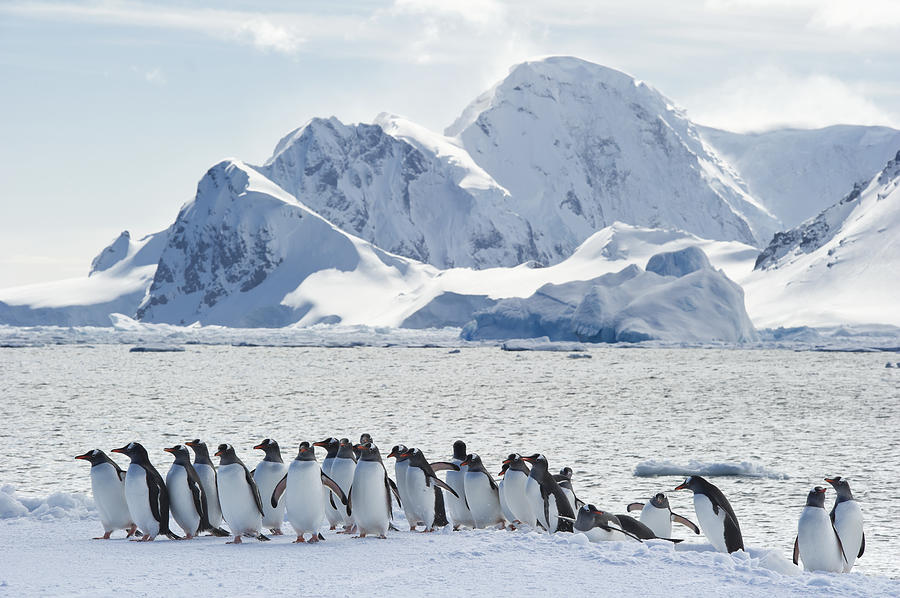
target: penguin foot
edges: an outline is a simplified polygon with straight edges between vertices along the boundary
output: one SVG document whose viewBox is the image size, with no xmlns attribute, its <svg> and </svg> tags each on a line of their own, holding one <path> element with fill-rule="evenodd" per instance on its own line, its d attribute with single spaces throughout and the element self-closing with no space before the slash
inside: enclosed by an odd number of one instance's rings
<svg viewBox="0 0 900 598">
<path fill-rule="evenodd" d="M 100 540 L 109 540 L 112 532 L 110 531 L 106 531 L 104 535 L 99 537 L 95 537 L 91 539 Z"/>
<path fill-rule="evenodd" d="M 380 539 L 387 539 L 387 536 L 385 534 L 381 534 L 377 537 Z"/>
<path fill-rule="evenodd" d="M 308 543 L 317 543 L 320 541 L 318 535 L 314 533 L 308 541 Z"/>
<path fill-rule="evenodd" d="M 366 537 L 366 533 L 365 532 L 361 532 L 359 535 L 352 537 L 355 539 L 361 539 Z"/>
<path fill-rule="evenodd" d="M 329 529 L 329 531 L 333 531 L 336 530 L 336 525 L 331 525 Z"/>
<path fill-rule="evenodd" d="M 417 528 L 417 526 L 412 524 L 409 527 L 411 532 L 415 532 Z"/>
<path fill-rule="evenodd" d="M 300 536 L 299 534 L 297 538 L 294 542 L 293 540 L 293 543 L 305 543 L 306 541 L 303 536 L 302 534 Z"/>
<path fill-rule="evenodd" d="M 236 535 L 232 541 L 229 541 L 225 543 L 227 544 L 242 544 L 242 539 L 240 535 Z"/>
<path fill-rule="evenodd" d="M 192 535 L 193 534 L 187 533 L 183 539 L 188 540 L 192 539 L 195 537 Z"/>
</svg>

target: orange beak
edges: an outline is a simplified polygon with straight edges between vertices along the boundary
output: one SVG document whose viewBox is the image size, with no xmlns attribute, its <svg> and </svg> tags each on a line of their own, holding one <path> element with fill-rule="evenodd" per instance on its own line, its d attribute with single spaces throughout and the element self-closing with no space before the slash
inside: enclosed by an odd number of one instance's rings
<svg viewBox="0 0 900 598">
<path fill-rule="evenodd" d="M 460 467 L 465 466 L 471 463 L 470 462 L 469 460 L 468 460 L 466 460 L 460 463 Z"/>
<path fill-rule="evenodd" d="M 188 441 L 184 443 L 186 444 L 185 445 L 189 447 L 196 447 L 197 443 L 192 442 L 194 441 Z"/>
<path fill-rule="evenodd" d="M 120 448 L 116 448 L 111 450 L 113 451 L 110 452 L 119 453 L 123 453 L 124 455 L 124 447 Z"/>
<path fill-rule="evenodd" d="M 507 470 L 505 469 L 503 469 L 496 475 L 500 476 L 504 476 Z"/>
<path fill-rule="evenodd" d="M 824 478 L 824 482 L 825 481 L 829 483 L 833 483 L 836 481 L 832 478 Z"/>
<path fill-rule="evenodd" d="M 252 448 L 257 449 L 264 450 L 264 445 L 262 444 L 260 444 L 255 446 Z"/>
<path fill-rule="evenodd" d="M 171 448 L 165 448 L 163 449 L 165 452 L 174 453 L 176 449 L 173 447 L 169 447 Z"/>
<path fill-rule="evenodd" d="M 314 442 L 313 445 L 315 447 L 323 447 L 327 445 L 327 442 L 324 441 Z"/>
<path fill-rule="evenodd" d="M 88 460 L 89 458 L 89 456 L 85 454 L 86 455 L 82 455 L 76 456 L 73 458 L 80 460 Z"/>
<path fill-rule="evenodd" d="M 213 455 L 216 456 L 220 456 L 222 455 L 224 451 L 218 451 Z"/>
</svg>

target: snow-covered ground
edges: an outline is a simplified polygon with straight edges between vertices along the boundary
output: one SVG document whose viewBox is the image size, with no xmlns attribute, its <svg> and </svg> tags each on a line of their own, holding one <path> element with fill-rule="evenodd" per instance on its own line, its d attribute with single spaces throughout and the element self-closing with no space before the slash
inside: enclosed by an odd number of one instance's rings
<svg viewBox="0 0 900 598">
<path fill-rule="evenodd" d="M 294 545 L 290 534 L 265 543 L 247 542 L 240 546 L 226 545 L 224 538 L 204 537 L 180 543 L 162 539 L 147 545 L 125 541 L 119 531 L 110 542 L 90 539 L 101 532 L 89 498 L 64 494 L 28 501 L 14 516 L 12 489 L 5 486 L 0 496 L 0 596 L 216 596 L 220 595 L 263 596 L 298 594 L 309 596 L 387 596 L 610 595 L 621 597 L 680 596 L 900 596 L 900 581 L 854 573 L 845 575 L 802 573 L 776 551 L 750 547 L 749 552 L 730 555 L 713 552 L 707 544 L 672 545 L 667 542 L 613 542 L 591 545 L 582 534 L 548 535 L 523 531 L 467 530 L 454 533 L 447 529 L 431 534 L 392 532 L 385 541 L 372 538 L 360 540 L 326 531 L 325 543 Z M 406 527 L 400 512 L 396 512 L 398 528 Z"/>
</svg>

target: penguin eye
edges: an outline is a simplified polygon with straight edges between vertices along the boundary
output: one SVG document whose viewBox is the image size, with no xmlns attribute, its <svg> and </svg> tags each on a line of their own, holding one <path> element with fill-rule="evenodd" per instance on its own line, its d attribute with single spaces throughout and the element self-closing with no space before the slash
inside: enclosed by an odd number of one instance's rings
<svg viewBox="0 0 900 598">
<path fill-rule="evenodd" d="M 91 451 L 91 455 L 93 456 L 97 456 L 99 453 L 99 451 L 95 449 Z"/>
<path fill-rule="evenodd" d="M 127 447 L 129 450 L 134 449 L 134 443 L 132 442 L 130 442 Z"/>
</svg>

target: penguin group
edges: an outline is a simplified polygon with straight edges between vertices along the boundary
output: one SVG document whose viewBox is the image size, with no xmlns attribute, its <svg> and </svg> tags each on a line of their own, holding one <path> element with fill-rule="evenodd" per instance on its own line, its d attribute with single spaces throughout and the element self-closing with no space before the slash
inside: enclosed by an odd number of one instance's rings
<svg viewBox="0 0 900 598">
<path fill-rule="evenodd" d="M 371 435 L 362 434 L 358 443 L 332 437 L 316 442 L 301 441 L 295 459 L 285 465 L 278 442 L 268 438 L 253 447 L 265 455 L 252 471 L 242 462 L 232 444 L 219 444 L 215 456 L 219 458 L 218 469 L 212 461 L 206 443 L 196 439 L 162 449 L 175 458 L 164 480 L 151 462 L 146 448 L 136 441 L 112 450 L 132 460 L 126 472 L 99 448 L 74 457 L 91 462 L 91 488 L 105 534 L 96 539 L 107 539 L 118 529 L 136 541 L 151 541 L 161 534 L 173 539 L 190 539 L 202 533 L 231 538 L 228 543 L 240 544 L 245 537 L 267 542 L 267 534 L 280 535 L 286 519 L 296 535 L 295 543 L 316 543 L 325 539 L 321 531 L 327 521 L 330 531 L 382 538 L 396 528 L 392 523 L 394 503 L 403 510 L 410 530 L 427 533 L 441 527 L 484 529 L 526 529 L 549 533 L 572 532 L 584 534 L 590 542 L 662 540 L 678 544 L 683 539 L 671 537 L 676 522 L 697 535 L 702 533 L 716 550 L 729 553 L 745 549 L 735 510 L 720 489 L 700 475 L 689 476 L 672 491 L 691 490 L 698 524 L 672 511 L 667 495 L 661 491 L 643 502 L 629 503 L 625 513 L 613 513 L 577 498 L 573 484 L 573 470 L 567 466 L 552 474 L 546 455 L 510 453 L 501 463 L 499 484 L 477 453 L 468 452 L 464 440 L 454 442 L 449 460 L 430 461 L 421 449 L 395 444 L 385 458 L 394 460 L 393 479 Z M 862 512 L 846 480 L 838 476 L 825 479 L 838 494 L 830 514 L 825 511 L 825 488 L 818 486 L 809 493 L 798 523 L 792 561 L 809 571 L 849 572 L 865 548 Z M 185 535 L 179 536 L 169 527 L 170 514 Z M 316 455 L 316 447 L 326 452 L 320 465 Z"/>
</svg>

